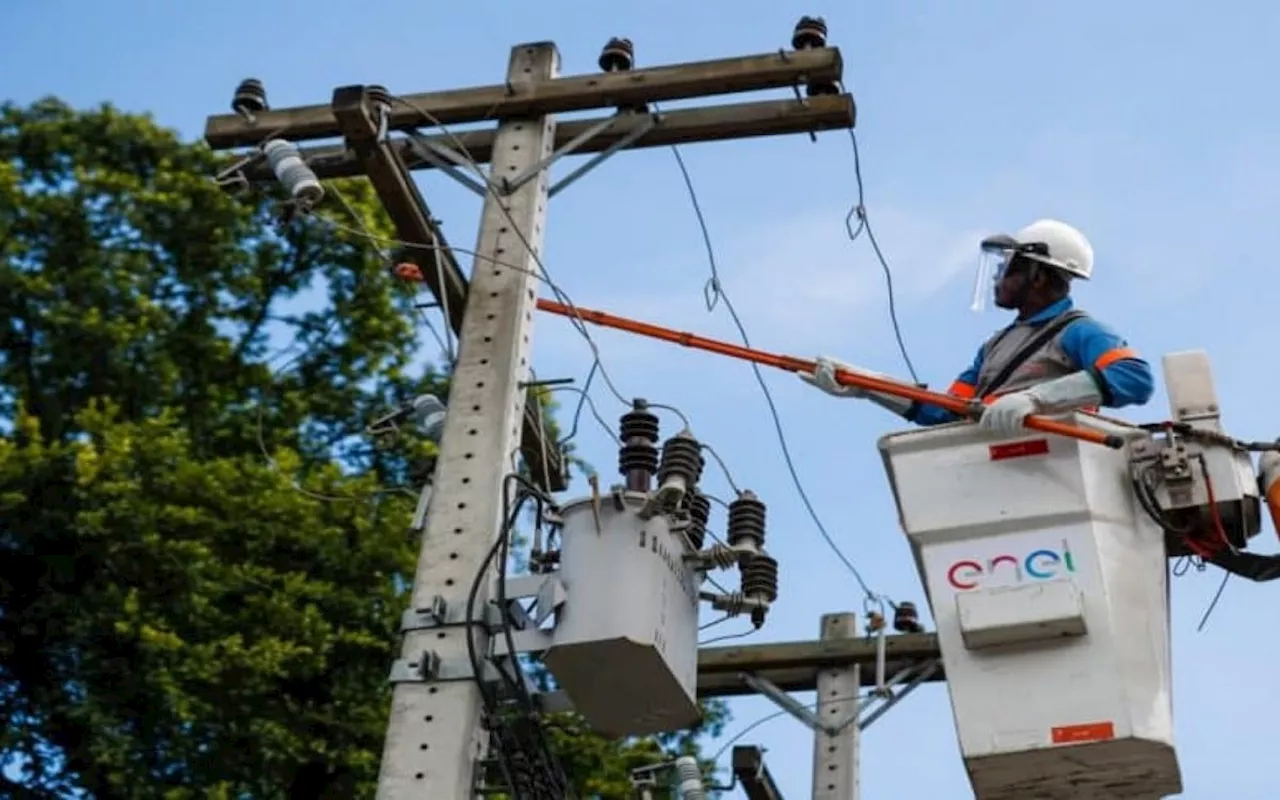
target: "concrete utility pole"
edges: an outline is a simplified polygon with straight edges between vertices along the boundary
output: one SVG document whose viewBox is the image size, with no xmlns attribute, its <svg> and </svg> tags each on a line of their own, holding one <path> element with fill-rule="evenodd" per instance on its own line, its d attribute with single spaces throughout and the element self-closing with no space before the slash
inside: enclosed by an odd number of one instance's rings
<svg viewBox="0 0 1280 800">
<path fill-rule="evenodd" d="M 503 485 L 506 476 L 517 471 L 525 381 L 528 377 L 538 255 L 543 239 L 548 183 L 545 171 L 538 171 L 539 161 L 550 155 L 556 122 L 544 115 L 503 120 L 494 139 L 490 182 L 535 169 L 532 178 L 504 196 L 493 188 L 484 202 L 471 289 L 461 331 L 459 357 L 451 381 L 449 408 L 434 484 L 433 502 L 415 576 L 411 609 L 431 609 L 441 596 L 448 611 L 466 609 L 466 592 L 504 522 Z M 465 627 L 405 625 L 401 660 L 407 679 L 396 684 L 379 780 L 379 798 L 471 797 L 474 765 L 484 746 L 480 733 L 481 696 L 469 663 Z M 533 87 L 558 73 L 558 55 L 552 43 L 519 46 L 512 51 L 507 78 L 511 85 Z M 486 585 L 479 599 L 482 610 L 489 597 Z"/>
<path fill-rule="evenodd" d="M 397 97 L 378 85 L 336 88 L 331 104 L 270 111 L 261 83 L 246 80 L 236 92 L 236 114 L 209 117 L 205 139 L 215 149 L 255 146 L 278 136 L 292 142 L 341 137 L 343 144 L 301 148 L 301 157 L 320 180 L 367 174 L 423 277 L 459 338 L 459 351 L 410 609 L 404 614 L 402 655 L 393 668 L 394 695 L 377 791 L 381 800 L 472 798 L 477 788 L 477 768 L 489 738 L 480 723 L 482 697 L 467 652 L 468 628 L 473 628 L 482 661 L 488 652 L 489 626 L 466 618 L 467 594 L 503 527 L 502 488 L 519 452 L 534 481 L 550 492 L 565 489 L 564 456 L 549 438 L 528 381 L 538 257 L 548 199 L 619 150 L 853 127 L 855 114 L 852 96 L 841 93 L 842 63 L 838 49 L 826 47 L 825 24 L 805 17 L 796 28 L 791 51 L 634 70 L 631 42 L 611 39 L 600 56 L 600 73 L 557 78 L 558 58 L 553 43 L 520 44 L 513 49 L 504 83 Z M 715 649 L 699 660 L 699 695 L 710 696 L 753 692 L 740 676 L 758 673 L 772 690 L 799 690 L 858 683 L 857 669 L 828 680 L 818 671 L 874 662 L 878 653 L 865 642 L 827 639 L 820 642 Z M 442 169 L 485 199 L 472 280 L 468 282 L 411 177 L 410 169 Z M 653 113 L 653 102 L 789 87 L 796 97 Z M 936 663 L 937 646 L 932 637 L 911 635 L 889 654 L 900 665 Z M 840 734 L 841 794 L 821 795 L 844 800 L 855 795 L 856 724 L 851 739 Z M 553 186 L 547 169 L 564 155 L 596 154 Z M 497 121 L 497 129 L 421 135 L 416 128 Z M 554 114 L 597 108 L 614 108 L 612 115 L 557 124 Z M 238 177 L 251 183 L 275 180 L 269 164 L 246 163 Z M 485 580 L 476 607 L 486 610 L 492 582 Z M 487 176 L 475 174 L 474 164 L 490 164 Z"/>
<path fill-rule="evenodd" d="M 818 719 L 832 725 L 842 725 L 838 732 L 830 733 L 824 730 L 815 730 L 813 784 L 813 800 L 857 800 L 859 793 L 858 765 L 859 761 L 858 694 L 860 687 L 860 665 L 825 670 L 819 676 L 817 682 Z M 857 618 L 853 613 L 823 615 L 820 634 L 823 640 L 854 639 L 857 635 Z"/>
</svg>

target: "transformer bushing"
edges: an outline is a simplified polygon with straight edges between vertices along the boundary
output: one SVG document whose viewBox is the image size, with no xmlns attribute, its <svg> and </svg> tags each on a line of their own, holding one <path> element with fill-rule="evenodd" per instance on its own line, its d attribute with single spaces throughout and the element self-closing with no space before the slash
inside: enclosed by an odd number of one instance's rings
<svg viewBox="0 0 1280 800">
<path fill-rule="evenodd" d="M 656 445 L 659 438 L 659 418 L 649 410 L 647 402 L 638 398 L 633 401 L 633 409 L 620 418 L 620 438 L 623 443 L 619 451 L 619 470 L 624 477 L 627 491 L 649 492 L 651 480 L 659 465 L 659 453 Z"/>
<path fill-rule="evenodd" d="M 802 50 L 826 47 L 828 30 L 824 18 L 804 16 L 797 23 L 793 32 L 792 43 L 793 49 Z M 839 87 L 833 82 L 808 82 L 806 86 L 806 94 L 811 97 L 823 95 L 833 95 L 839 93 Z"/>
<path fill-rule="evenodd" d="M 740 493 L 738 497 L 729 504 L 726 538 L 728 545 L 736 550 L 744 550 L 754 553 L 763 551 L 766 527 L 766 511 L 764 503 L 751 491 L 747 490 Z"/>
<path fill-rule="evenodd" d="M 670 511 L 675 510 L 688 493 L 694 490 L 702 474 L 705 463 L 699 443 L 688 430 L 684 430 L 665 442 L 662 449 L 661 459 L 658 469 L 658 487 L 654 501 L 655 507 Z"/>
<path fill-rule="evenodd" d="M 778 563 L 774 558 L 763 553 L 749 555 L 740 563 L 741 591 L 744 596 L 759 603 L 751 612 L 752 623 L 757 629 L 763 625 L 769 606 L 778 598 Z"/>
<path fill-rule="evenodd" d="M 711 504 L 709 498 L 700 492 L 694 491 L 687 498 L 687 511 L 689 518 L 689 523 L 685 533 L 689 543 L 693 550 L 701 550 L 705 541 L 710 513 Z"/>
</svg>

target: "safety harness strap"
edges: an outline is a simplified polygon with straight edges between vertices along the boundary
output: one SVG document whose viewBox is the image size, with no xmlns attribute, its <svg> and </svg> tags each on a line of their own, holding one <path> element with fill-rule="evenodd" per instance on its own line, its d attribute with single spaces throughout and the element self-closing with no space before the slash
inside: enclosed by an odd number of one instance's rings
<svg viewBox="0 0 1280 800">
<path fill-rule="evenodd" d="M 1033 337 L 1029 338 L 1009 360 L 995 377 L 984 386 L 979 388 L 977 395 L 979 399 L 989 396 L 1000 389 L 1026 361 L 1038 353 L 1060 332 L 1068 325 L 1087 316 L 1085 312 L 1077 309 L 1063 314 L 1045 324 Z M 992 344 L 996 344 L 1012 329 L 1005 329 Z"/>
</svg>

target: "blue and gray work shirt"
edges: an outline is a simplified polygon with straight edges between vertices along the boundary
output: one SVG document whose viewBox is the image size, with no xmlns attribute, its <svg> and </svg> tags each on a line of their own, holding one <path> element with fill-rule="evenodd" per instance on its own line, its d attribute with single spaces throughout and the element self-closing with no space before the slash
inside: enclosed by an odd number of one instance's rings
<svg viewBox="0 0 1280 800">
<path fill-rule="evenodd" d="M 1154 392 L 1154 380 L 1150 366 L 1114 331 L 1086 315 L 1069 323 L 1033 354 L 992 394 L 984 389 L 1003 369 L 1028 340 L 1052 320 L 1072 310 L 1072 300 L 1068 296 L 1025 320 L 1019 320 L 992 336 L 979 350 L 972 364 L 959 375 L 948 390 L 949 394 L 965 399 L 977 398 L 989 403 L 1001 395 L 1019 391 L 1083 370 L 1088 371 L 1098 384 L 1104 407 L 1115 408 L 1145 404 Z M 931 426 L 955 421 L 960 417 L 949 411 L 932 405 L 913 405 L 906 415 L 907 419 L 920 425 Z"/>
</svg>

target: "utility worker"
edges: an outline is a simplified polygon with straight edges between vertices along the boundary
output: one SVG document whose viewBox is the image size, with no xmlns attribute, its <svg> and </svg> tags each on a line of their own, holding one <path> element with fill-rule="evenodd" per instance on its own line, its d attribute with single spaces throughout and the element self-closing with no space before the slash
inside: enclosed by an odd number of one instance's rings
<svg viewBox="0 0 1280 800">
<path fill-rule="evenodd" d="M 982 258 L 975 286 L 973 310 L 981 311 L 993 281 L 995 306 L 1017 312 L 1016 320 L 984 342 L 973 361 L 952 384 L 947 393 L 963 399 L 977 399 L 987 405 L 979 421 L 984 429 L 1003 436 L 1016 436 L 1024 431 L 1023 420 L 1031 414 L 1056 414 L 1102 406 L 1113 408 L 1146 404 L 1154 390 L 1151 367 L 1118 334 L 1073 307 L 1069 292 L 1072 279 L 1089 280 L 1095 259 L 1091 245 L 1078 230 L 1062 222 L 1047 219 L 1034 222 L 1011 235 L 990 236 L 981 243 Z M 940 407 L 924 405 L 886 394 L 838 384 L 835 380 L 836 369 L 886 378 L 828 357 L 819 357 L 814 374 L 799 377 L 834 396 L 866 398 L 917 424 L 929 426 L 956 421 L 959 416 Z"/>
</svg>

